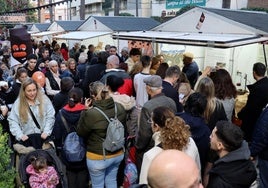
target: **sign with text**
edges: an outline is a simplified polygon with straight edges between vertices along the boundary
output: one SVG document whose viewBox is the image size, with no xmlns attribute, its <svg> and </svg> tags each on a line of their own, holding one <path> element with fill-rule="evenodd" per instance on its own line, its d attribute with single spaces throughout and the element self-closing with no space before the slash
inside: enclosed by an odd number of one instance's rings
<svg viewBox="0 0 268 188">
<path fill-rule="evenodd" d="M 206 5 L 206 0 L 166 0 L 166 9 L 172 9 L 181 8 L 188 5 L 204 6 Z"/>
</svg>

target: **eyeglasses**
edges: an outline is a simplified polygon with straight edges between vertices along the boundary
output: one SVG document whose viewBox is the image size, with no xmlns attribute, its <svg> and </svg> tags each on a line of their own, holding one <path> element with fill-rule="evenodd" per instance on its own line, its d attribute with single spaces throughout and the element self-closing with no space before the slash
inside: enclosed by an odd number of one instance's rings
<svg viewBox="0 0 268 188">
<path fill-rule="evenodd" d="M 153 122 L 153 121 L 150 117 L 147 121 L 147 123 L 152 124 Z"/>
</svg>

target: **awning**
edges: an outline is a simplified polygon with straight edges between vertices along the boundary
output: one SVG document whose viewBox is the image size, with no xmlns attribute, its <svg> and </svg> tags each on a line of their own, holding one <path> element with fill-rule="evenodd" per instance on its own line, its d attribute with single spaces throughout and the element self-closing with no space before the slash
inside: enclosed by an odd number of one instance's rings
<svg viewBox="0 0 268 188">
<path fill-rule="evenodd" d="M 113 39 L 128 40 L 149 41 L 159 43 L 165 43 L 174 44 L 187 45 L 202 46 L 220 48 L 227 48 L 239 46 L 266 41 L 268 41 L 268 37 L 265 37 L 253 35 L 248 35 L 226 34 L 214 34 L 192 33 L 169 32 L 154 31 L 141 31 L 137 32 L 127 32 L 113 33 Z"/>
<path fill-rule="evenodd" d="M 49 35 L 53 35 L 65 32 L 63 31 L 42 31 L 44 32 L 32 33 L 31 36 L 34 37 L 41 37 Z"/>
<path fill-rule="evenodd" d="M 75 32 L 71 32 L 64 34 L 53 37 L 57 39 L 70 40 L 82 40 L 80 41 L 85 40 L 91 38 L 97 37 L 105 35 L 112 34 L 111 32 L 104 32 L 88 31 L 73 31 Z"/>
</svg>

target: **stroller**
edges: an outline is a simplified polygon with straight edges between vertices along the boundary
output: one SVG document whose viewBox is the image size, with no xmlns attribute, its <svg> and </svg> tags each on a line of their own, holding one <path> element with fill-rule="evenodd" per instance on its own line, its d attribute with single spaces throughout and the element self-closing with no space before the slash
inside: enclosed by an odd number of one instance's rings
<svg viewBox="0 0 268 188">
<path fill-rule="evenodd" d="M 49 166 L 53 166 L 57 172 L 59 177 L 59 183 L 57 186 L 57 188 L 66 188 L 68 187 L 67 182 L 65 166 L 62 163 L 56 154 L 57 153 L 53 150 L 55 149 L 48 149 L 44 150 L 42 149 L 38 149 L 36 150 L 31 152 L 25 155 L 22 155 L 20 158 L 19 168 L 18 170 L 21 182 L 25 188 L 30 188 L 29 181 L 29 176 L 26 172 L 27 165 L 28 166 L 31 162 L 30 161 L 30 159 L 32 156 L 36 157 L 36 158 L 41 156 L 46 158 Z"/>
</svg>

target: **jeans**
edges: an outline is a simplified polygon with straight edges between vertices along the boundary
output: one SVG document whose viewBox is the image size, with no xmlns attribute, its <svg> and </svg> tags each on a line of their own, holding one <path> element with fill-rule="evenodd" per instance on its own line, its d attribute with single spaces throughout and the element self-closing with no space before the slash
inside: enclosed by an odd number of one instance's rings
<svg viewBox="0 0 268 188">
<path fill-rule="evenodd" d="M 267 188 L 268 186 L 268 160 L 264 160 L 260 158 L 258 158 L 259 175 L 260 177 L 259 184 L 259 188 Z"/>
<path fill-rule="evenodd" d="M 117 188 L 117 174 L 120 163 L 123 159 L 124 158 L 124 154 L 122 154 L 116 157 L 103 160 L 95 160 L 87 159 L 87 165 L 90 175 L 92 186 L 94 188 L 104 188 L 104 184 L 106 188 L 107 187 L 112 188 Z"/>
</svg>

